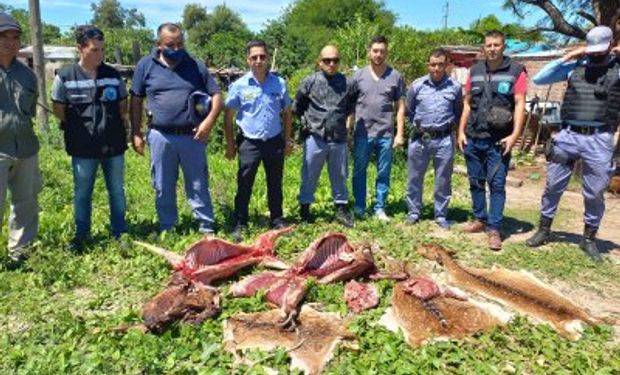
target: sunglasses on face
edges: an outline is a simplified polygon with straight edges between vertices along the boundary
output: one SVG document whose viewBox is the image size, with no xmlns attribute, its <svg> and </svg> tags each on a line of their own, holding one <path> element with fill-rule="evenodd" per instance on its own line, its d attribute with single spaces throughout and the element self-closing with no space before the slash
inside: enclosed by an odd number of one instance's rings
<svg viewBox="0 0 620 375">
<path fill-rule="evenodd" d="M 334 64 L 333 65 L 339 64 L 340 60 L 340 58 L 322 58 L 321 60 L 323 64 L 328 65 Z"/>
<path fill-rule="evenodd" d="M 266 54 L 260 54 L 256 55 L 253 55 L 249 57 L 251 61 L 256 61 L 260 60 L 261 61 L 265 61 L 267 57 Z"/>
</svg>

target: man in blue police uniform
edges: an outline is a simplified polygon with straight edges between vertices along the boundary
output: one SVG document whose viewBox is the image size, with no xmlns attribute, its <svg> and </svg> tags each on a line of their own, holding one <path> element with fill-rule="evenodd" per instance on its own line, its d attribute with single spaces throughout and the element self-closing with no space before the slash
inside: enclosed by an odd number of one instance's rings
<svg viewBox="0 0 620 375">
<path fill-rule="evenodd" d="M 436 49 L 431 52 L 427 66 L 429 74 L 414 81 L 407 93 L 407 109 L 411 124 L 411 138 L 408 149 L 408 183 L 406 201 L 408 209 L 407 218 L 407 224 L 415 224 L 421 216 L 424 178 L 429 163 L 432 157 L 435 173 L 434 206 L 434 214 L 436 223 L 443 228 L 449 228 L 450 224 L 446 217 L 451 196 L 451 178 L 453 169 L 454 149 L 454 134 L 455 126 L 462 113 L 462 88 L 460 83 L 447 75 L 448 54 L 444 49 Z"/>
<path fill-rule="evenodd" d="M 359 93 L 355 110 L 355 123 L 353 131 L 353 171 L 352 184 L 354 199 L 354 211 L 357 216 L 364 216 L 366 207 L 367 181 L 367 171 L 371 156 L 375 153 L 377 162 L 376 195 L 374 210 L 374 216 L 381 221 L 390 220 L 385 211 L 385 206 L 390 186 L 393 147 L 401 147 L 404 143 L 405 111 L 404 95 L 406 89 L 404 79 L 400 73 L 387 64 L 388 48 L 388 40 L 382 36 L 376 36 L 369 42 L 368 50 L 369 65 L 355 72 L 353 79 L 359 88 Z M 396 116 L 396 134 L 394 135 L 394 120 Z"/>
<path fill-rule="evenodd" d="M 468 233 L 487 232 L 490 250 L 501 250 L 502 242 L 500 233 L 506 196 L 505 186 L 512 149 L 522 129 L 525 116 L 525 96 L 527 89 L 527 77 L 524 67 L 503 55 L 505 47 L 505 36 L 501 32 L 491 31 L 485 35 L 483 50 L 486 59 L 472 66 L 465 88 L 464 106 L 459 126 L 457 144 L 465 156 L 472 199 L 474 220 L 463 227 L 463 231 Z M 490 189 L 489 208 L 487 213 L 486 184 Z"/>
<path fill-rule="evenodd" d="M 10 269 L 20 267 L 27 258 L 29 245 L 36 239 L 38 227 L 38 195 L 41 189 L 41 179 L 38 164 L 39 143 L 33 128 L 33 119 L 35 112 L 37 97 L 37 81 L 34 73 L 25 65 L 16 59 L 21 45 L 22 28 L 9 14 L 0 12 L 0 229 L 2 225 L 7 195 L 10 191 L 10 212 L 8 220 L 8 248 L 9 262 L 6 267 Z"/>
<path fill-rule="evenodd" d="M 300 205 L 300 217 L 307 222 L 312 222 L 314 218 L 310 209 L 310 204 L 314 202 L 314 196 L 322 168 L 327 161 L 332 191 L 332 198 L 336 207 L 336 220 L 345 226 L 353 227 L 353 220 L 347 208 L 348 200 L 348 194 L 346 183 L 348 172 L 347 117 L 352 114 L 357 98 L 357 89 L 355 83 L 338 71 L 340 59 L 339 53 L 336 47 L 327 44 L 321 51 L 319 58 L 320 71 L 316 72 L 305 78 L 301 83 L 296 94 L 294 109 L 295 114 L 301 118 L 302 126 L 303 150 L 303 161 L 301 173 L 302 181 L 298 198 Z"/>
<path fill-rule="evenodd" d="M 61 120 L 61 128 L 64 132 L 65 147 L 72 160 L 72 167 L 74 183 L 74 211 L 76 231 L 70 246 L 78 251 L 91 234 L 92 196 L 97 170 L 101 164 L 109 197 L 111 233 L 114 237 L 118 237 L 127 230 L 125 218 L 126 206 L 124 187 L 124 153 L 127 148 L 125 124 L 127 111 L 127 93 L 124 82 L 117 71 L 103 62 L 104 54 L 104 34 L 98 29 L 87 24 L 76 28 L 76 39 L 79 58 L 78 63 L 67 66 L 58 71 L 52 86 L 52 97 L 54 114 Z"/>
<path fill-rule="evenodd" d="M 291 100 L 288 93 L 285 80 L 269 71 L 267 46 L 263 40 L 252 40 L 246 46 L 247 62 L 251 70 L 230 86 L 226 101 L 225 124 L 225 133 L 227 145 L 226 157 L 233 160 L 238 153 L 239 161 L 234 215 L 235 225 L 233 233 L 235 240 L 240 241 L 248 222 L 248 209 L 255 177 L 261 160 L 266 174 L 268 202 L 271 219 L 271 228 L 284 228 L 282 204 L 283 197 L 282 186 L 284 156 L 290 154 L 293 143 L 291 138 L 292 124 Z M 238 125 L 236 140 L 233 131 L 233 121 Z"/>
<path fill-rule="evenodd" d="M 595 241 L 596 234 L 605 210 L 604 192 L 614 171 L 613 154 L 613 137 L 620 118 L 620 61 L 616 55 L 610 53 L 612 46 L 613 34 L 611 28 L 604 26 L 597 26 L 590 30 L 586 36 L 587 46 L 573 50 L 560 59 L 547 64 L 534 78 L 535 84 L 548 84 L 560 81 L 569 80 L 561 111 L 562 129 L 550 139 L 552 143 L 547 154 L 548 161 L 546 186 L 541 201 L 541 215 L 538 231 L 525 242 L 530 247 L 539 247 L 549 240 L 551 225 L 561 197 L 569 183 L 575 161 L 581 159 L 583 164 L 582 191 L 585 206 L 583 238 L 579 246 L 594 260 L 600 260 L 601 256 Z"/>
<path fill-rule="evenodd" d="M 183 32 L 177 24 L 165 23 L 158 27 L 157 46 L 150 55 L 141 59 L 136 67 L 131 88 L 131 115 L 133 146 L 141 155 L 144 150 L 144 137 L 141 129 L 143 102 L 147 97 L 147 108 L 150 115 L 147 139 L 150 147 L 152 180 L 156 195 L 156 205 L 160 229 L 164 231 L 173 228 L 178 218 L 176 203 L 176 186 L 179 164 L 184 175 L 185 191 L 194 216 L 199 223 L 199 232 L 212 235 L 215 223 L 210 194 L 208 188 L 208 167 L 205 153 L 208 137 L 223 106 L 223 99 L 218 87 L 205 65 L 188 55 L 185 49 Z M 210 111 L 204 108 L 210 106 Z"/>
</svg>

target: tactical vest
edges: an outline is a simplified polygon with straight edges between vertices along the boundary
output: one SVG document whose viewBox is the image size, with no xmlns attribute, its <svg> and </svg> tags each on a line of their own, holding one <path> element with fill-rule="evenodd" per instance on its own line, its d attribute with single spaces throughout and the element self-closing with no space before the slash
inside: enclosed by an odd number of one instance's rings
<svg viewBox="0 0 620 375">
<path fill-rule="evenodd" d="M 588 66 L 585 60 L 581 60 L 573 71 L 568 81 L 568 85 L 561 110 L 561 117 L 563 122 L 580 121 L 590 122 L 592 126 L 601 126 L 608 125 L 613 127 L 618 126 L 620 106 L 620 62 L 616 59 L 612 59 L 608 65 L 600 66 Z"/>
<path fill-rule="evenodd" d="M 121 93 L 119 89 L 124 83 L 119 73 L 110 66 L 102 64 L 98 67 L 96 80 L 87 76 L 77 63 L 63 68 L 57 73 L 65 89 L 65 121 L 60 125 L 64 131 L 65 148 L 69 155 L 84 158 L 106 158 L 122 154 L 127 148 L 126 132 L 120 112 L 120 101 L 124 99 L 120 97 Z"/>
<path fill-rule="evenodd" d="M 496 70 L 492 72 L 488 71 L 486 63 L 483 61 L 476 64 L 470 69 L 471 89 L 471 112 L 468 121 L 466 131 L 467 136 L 473 138 L 494 138 L 501 139 L 511 134 L 513 130 L 512 126 L 500 131 L 492 128 L 488 125 L 486 120 L 489 109 L 493 106 L 497 106 L 505 108 L 514 113 L 515 104 L 514 95 L 514 86 L 520 74 L 524 71 L 524 67 L 520 64 L 512 61 L 509 57 L 505 57 L 502 65 Z M 486 89 L 491 92 L 485 94 Z"/>
<path fill-rule="evenodd" d="M 309 92 L 309 105 L 305 113 L 302 118 L 302 122 L 307 132 L 320 136 L 328 142 L 346 142 L 347 138 L 346 120 L 348 116 L 352 111 L 356 101 L 353 90 L 352 81 L 342 74 L 339 73 L 332 77 L 328 80 L 322 72 L 316 72 L 311 78 Z"/>
</svg>

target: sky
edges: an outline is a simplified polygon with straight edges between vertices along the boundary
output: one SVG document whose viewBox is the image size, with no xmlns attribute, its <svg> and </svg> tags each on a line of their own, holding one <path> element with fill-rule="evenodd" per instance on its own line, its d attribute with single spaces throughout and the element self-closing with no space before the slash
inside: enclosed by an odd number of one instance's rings
<svg viewBox="0 0 620 375">
<path fill-rule="evenodd" d="M 161 23 L 169 21 L 175 22 L 181 20 L 183 8 L 187 3 L 199 3 L 206 7 L 208 11 L 217 5 L 224 3 L 230 8 L 239 13 L 252 31 L 260 31 L 268 20 L 277 18 L 292 0 L 272 0 L 268 1 L 250 0 L 120 0 L 121 5 L 127 9 L 136 8 L 145 15 L 147 27 L 154 29 Z M 385 0 L 386 7 L 397 15 L 397 24 L 411 26 L 417 29 L 428 30 L 442 27 L 444 10 L 446 0 Z M 503 0 L 449 0 L 448 27 L 468 26 L 477 19 L 493 13 L 504 23 L 519 21 L 508 11 L 504 11 L 501 7 Z M 43 21 L 60 27 L 64 31 L 75 25 L 88 23 L 92 16 L 90 4 L 99 0 L 40 0 L 42 17 Z M 0 0 L 0 2 L 19 8 L 28 8 L 28 0 Z M 522 22 L 528 26 L 532 24 L 533 20 L 526 20 Z"/>
</svg>

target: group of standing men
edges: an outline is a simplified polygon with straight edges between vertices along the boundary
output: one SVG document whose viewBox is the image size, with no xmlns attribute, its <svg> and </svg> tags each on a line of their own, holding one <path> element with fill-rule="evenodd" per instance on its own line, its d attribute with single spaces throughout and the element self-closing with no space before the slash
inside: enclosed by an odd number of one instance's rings
<svg viewBox="0 0 620 375">
<path fill-rule="evenodd" d="M 91 25 L 76 28 L 79 62 L 59 70 L 52 87 L 53 108 L 64 132 L 66 149 L 71 156 L 74 181 L 75 236 L 70 245 L 79 249 L 90 236 L 92 192 L 97 169 L 101 165 L 109 195 L 111 233 L 116 237 L 127 231 L 124 185 L 124 153 L 127 148 L 125 125 L 129 116 L 133 149 L 142 156 L 146 141 L 142 130 L 144 98 L 146 102 L 151 174 L 160 231 L 172 229 L 177 222 L 176 191 L 179 166 L 184 174 L 186 194 L 201 233 L 212 234 L 216 225 L 208 186 L 207 141 L 221 111 L 225 108 L 226 158 L 238 158 L 237 189 L 234 205 L 234 237 L 240 241 L 249 221 L 248 207 L 256 174 L 261 161 L 265 170 L 272 228 L 284 227 L 282 183 L 285 157 L 293 150 L 292 128 L 293 116 L 300 117 L 303 158 L 299 199 L 301 219 L 310 223 L 314 219 L 311 208 L 322 167 L 327 163 L 337 221 L 346 226 L 353 226 L 353 218 L 348 209 L 348 139 L 353 138 L 353 188 L 355 217 L 366 215 L 366 172 L 373 153 L 377 161 L 376 196 L 373 213 L 378 220 L 389 221 L 384 208 L 389 191 L 393 148 L 405 144 L 405 116 L 409 117 L 411 125 L 408 149 L 407 224 L 415 224 L 421 217 L 423 179 L 431 158 L 435 169 L 434 216 L 439 226 L 449 229 L 451 222 L 447 220 L 455 145 L 464 152 L 470 182 L 474 221 L 463 226 L 465 232 L 488 232 L 490 249 L 500 250 L 506 179 L 511 151 L 523 126 L 527 78 L 524 68 L 504 55 L 504 35 L 495 31 L 485 36 L 484 60 L 473 66 L 465 88 L 447 74 L 448 54 L 442 49 L 433 50 L 428 59 L 428 75 L 415 80 L 407 90 L 402 75 L 387 64 L 388 42 L 384 37 L 373 37 L 368 46 L 369 64 L 348 78 L 339 72 L 340 55 L 335 45 L 322 48 L 318 61 L 319 70 L 303 80 L 292 102 L 283 78 L 269 71 L 269 51 L 264 41 L 254 40 L 247 44 L 246 54 L 249 71 L 231 85 L 225 102 L 206 66 L 186 53 L 182 28 L 172 23 L 164 23 L 157 30 L 157 46 L 137 64 L 130 89 L 131 99 L 118 72 L 103 62 L 104 33 Z M 526 244 L 537 247 L 548 240 L 551 220 L 575 159 L 583 156 L 585 165 L 586 230 L 582 246 L 593 258 L 600 258 L 593 239 L 604 209 L 602 192 L 609 180 L 613 131 L 618 119 L 619 85 L 618 62 L 611 53 L 611 36 L 595 27 L 588 35 L 588 48 L 565 57 L 565 61 L 586 56 L 576 64 L 552 66 L 546 70 L 562 69 L 562 74 L 540 72 L 541 81 L 565 79 L 572 72 L 563 113 L 565 121 L 556 142 L 550 164 L 539 231 Z M 35 238 L 37 230 L 37 195 L 41 185 L 37 160 L 38 143 L 31 126 L 37 95 L 34 74 L 15 58 L 20 45 L 21 27 L 11 18 L 2 12 L 0 24 L 0 216 L 4 207 L 7 185 L 12 197 L 8 254 L 17 264 L 25 258 L 24 248 Z M 589 79 L 593 69 L 598 73 L 594 83 Z M 486 185 L 490 191 L 490 202 L 487 210 Z M 585 110 L 594 104 L 598 110 Z M 599 166 L 608 161 L 607 170 Z"/>
</svg>

